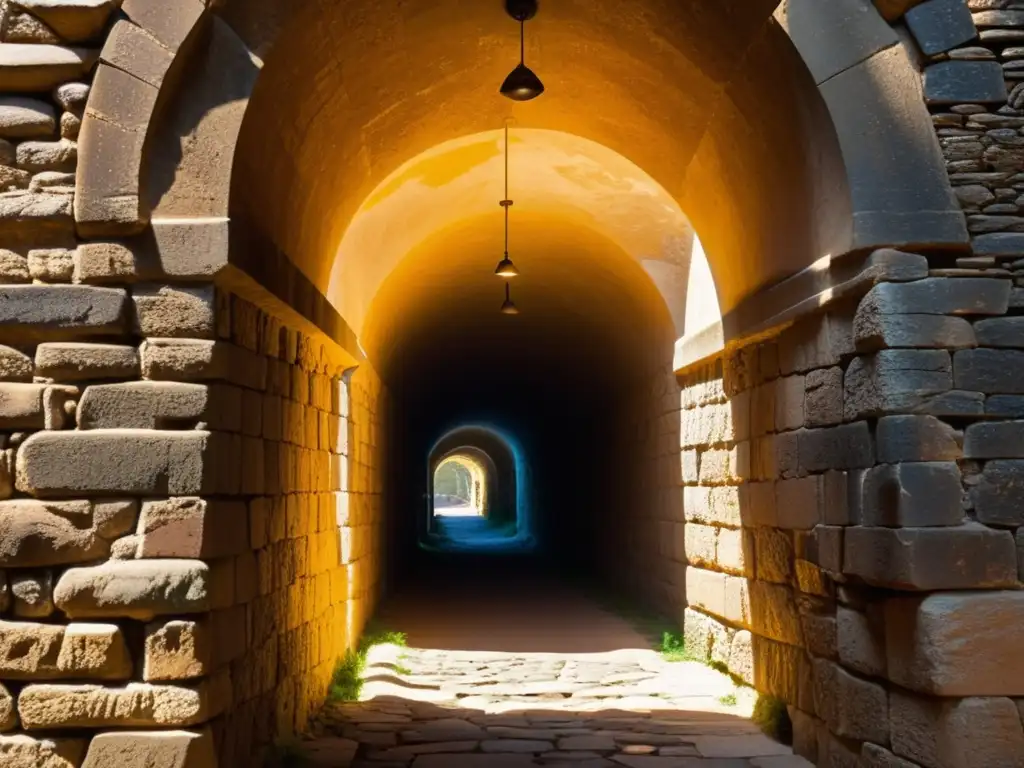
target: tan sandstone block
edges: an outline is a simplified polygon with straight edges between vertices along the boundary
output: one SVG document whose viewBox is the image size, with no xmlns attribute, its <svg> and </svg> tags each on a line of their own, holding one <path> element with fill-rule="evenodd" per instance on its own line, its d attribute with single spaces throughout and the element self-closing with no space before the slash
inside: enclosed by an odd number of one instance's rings
<svg viewBox="0 0 1024 768">
<path fill-rule="evenodd" d="M 0 345 L 0 381 L 25 382 L 31 382 L 33 375 L 32 358 L 20 351 L 8 346 Z"/>
<path fill-rule="evenodd" d="M 215 289 L 211 286 L 192 286 L 140 285 L 132 289 L 132 297 L 135 307 L 135 329 L 141 336 L 148 337 L 206 339 L 215 337 Z"/>
<path fill-rule="evenodd" d="M 0 677 L 15 680 L 84 679 L 122 680 L 131 677 L 132 665 L 122 632 L 116 625 L 104 624 L 73 623 L 67 626 L 24 622 L 0 621 Z"/>
<path fill-rule="evenodd" d="M 60 429 L 65 421 L 63 411 L 51 411 L 49 407 L 63 406 L 63 402 L 59 403 L 55 400 L 48 402 L 46 396 L 48 385 L 23 383 L 2 383 L 0 387 L 0 428 L 9 430 L 26 429 Z"/>
<path fill-rule="evenodd" d="M 109 551 L 111 540 L 127 531 L 134 520 L 134 502 L 116 502 L 94 505 L 87 501 L 48 502 L 31 499 L 16 499 L 0 502 L 0 567 L 39 567 L 89 561 L 105 557 Z"/>
<path fill-rule="evenodd" d="M 59 655 L 65 629 L 63 626 L 26 622 L 0 621 L 0 678 L 10 680 L 47 679 L 57 674 L 56 661 Z"/>
<path fill-rule="evenodd" d="M 65 41 L 72 42 L 91 41 L 101 32 L 117 4 L 112 0 L 18 0 L 17 5 L 41 20 Z"/>
<path fill-rule="evenodd" d="M 17 724 L 17 715 L 14 697 L 4 685 L 0 682 L 0 733 L 12 730 Z"/>
<path fill-rule="evenodd" d="M 86 750 L 87 739 L 49 738 L 36 738 L 23 734 L 15 734 L 7 736 L 0 735 L 0 764 L 5 768 L 79 768 Z"/>
<path fill-rule="evenodd" d="M 147 683 L 130 683 L 122 688 L 110 688 L 94 685 L 30 684 L 23 689 L 18 698 L 18 710 L 23 727 L 28 730 L 68 728 L 139 727 L 185 727 L 205 722 L 221 713 L 230 701 L 230 680 L 225 674 L 191 686 L 152 685 Z"/>
<path fill-rule="evenodd" d="M 139 372 L 139 358 L 136 348 L 123 345 L 57 342 L 38 344 L 35 355 L 35 372 L 38 376 L 61 381 L 72 381 L 135 377 Z"/>
<path fill-rule="evenodd" d="M 158 615 L 205 612 L 214 606 L 219 589 L 208 565 L 200 561 L 171 559 L 167 560 L 136 560 L 110 561 L 97 566 L 70 568 L 59 579 L 54 595 L 57 606 L 71 617 L 129 617 L 147 621 Z"/>
<path fill-rule="evenodd" d="M 14 616 L 21 618 L 45 618 L 51 615 L 55 610 L 52 596 L 53 588 L 53 580 L 52 573 L 48 571 L 19 571 L 11 575 L 10 586 Z"/>
<path fill-rule="evenodd" d="M 183 680 L 200 677 L 210 673 L 212 664 L 212 641 L 206 621 L 186 620 L 174 620 L 167 622 L 154 622 L 146 626 L 145 653 L 143 677 L 147 682 L 173 680 Z"/>
<path fill-rule="evenodd" d="M 102 733 L 92 739 L 82 768 L 109 768 L 113 766 L 120 768 L 217 768 L 217 761 L 212 734 L 207 729 L 199 732 L 181 731 L 151 732 L 120 732 Z"/>
<path fill-rule="evenodd" d="M 213 450 L 215 438 L 206 431 L 96 430 L 83 432 L 42 432 L 31 435 L 21 446 L 17 458 L 17 486 L 19 490 L 37 496 L 54 498 L 90 494 L 115 494 L 188 495 L 210 491 L 214 483 L 206 453 Z"/>
<path fill-rule="evenodd" d="M 144 502 L 137 532 L 141 537 L 141 545 L 138 556 L 144 558 L 168 557 L 187 558 L 220 558 L 239 554 L 248 548 L 248 512 L 244 502 L 210 501 L 199 498 L 180 497 L 161 501 Z"/>
</svg>

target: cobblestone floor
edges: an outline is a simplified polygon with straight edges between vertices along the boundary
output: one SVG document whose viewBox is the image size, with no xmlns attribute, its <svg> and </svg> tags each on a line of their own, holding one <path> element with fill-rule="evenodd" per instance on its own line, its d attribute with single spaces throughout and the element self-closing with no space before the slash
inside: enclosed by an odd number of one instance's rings
<svg viewBox="0 0 1024 768">
<path fill-rule="evenodd" d="M 316 718 L 307 751 L 315 768 L 369 767 L 384 768 L 524 768 L 528 766 L 573 766 L 577 768 L 810 768 L 810 763 L 792 755 L 790 749 L 764 736 L 746 717 L 753 704 L 750 689 L 737 689 L 728 677 L 699 663 L 667 663 L 659 654 L 639 646 L 647 642 L 617 618 L 576 593 L 538 586 L 543 591 L 479 603 L 469 592 L 448 591 L 442 601 L 427 594 L 411 595 L 385 613 L 388 627 L 408 632 L 411 647 L 379 646 L 370 652 L 361 702 L 328 704 Z M 619 650 L 574 653 L 571 647 L 598 648 L 611 644 Z M 521 649 L 546 645 L 560 648 L 556 653 Z M 499 617 L 505 634 L 495 631 Z"/>
</svg>

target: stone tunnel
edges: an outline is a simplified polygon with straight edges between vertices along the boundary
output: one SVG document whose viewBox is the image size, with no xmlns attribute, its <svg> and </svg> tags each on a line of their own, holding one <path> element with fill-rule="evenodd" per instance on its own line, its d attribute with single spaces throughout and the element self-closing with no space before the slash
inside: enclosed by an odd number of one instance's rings
<svg viewBox="0 0 1024 768">
<path fill-rule="evenodd" d="M 410 588 L 494 578 L 491 589 L 512 590 L 525 575 L 605 585 L 672 619 L 691 654 L 785 707 L 792 749 L 727 765 L 892 768 L 1024 768 L 1024 497 L 1024 4 L 1013 0 L 545 0 L 525 28 L 525 57 L 547 88 L 536 101 L 510 102 L 497 89 L 516 59 L 519 29 L 499 0 L 5 0 L 0 3 L 0 764 L 17 768 L 206 768 L 259 765 L 274 742 L 304 731 L 320 709 L 335 669 L 381 606 Z M 433 471 L 448 455 L 477 456 L 488 505 L 484 523 L 503 526 L 508 539 L 471 553 L 434 546 Z M 533 766 L 533 756 L 429 757 L 427 749 L 383 766 Z M 574 765 L 693 766 L 688 757 L 600 749 Z M 504 198 L 510 197 L 506 247 L 521 273 L 508 283 L 519 314 L 501 313 L 504 286 L 492 267 L 502 254 Z M 442 603 L 428 622 L 455 622 Z"/>
</svg>

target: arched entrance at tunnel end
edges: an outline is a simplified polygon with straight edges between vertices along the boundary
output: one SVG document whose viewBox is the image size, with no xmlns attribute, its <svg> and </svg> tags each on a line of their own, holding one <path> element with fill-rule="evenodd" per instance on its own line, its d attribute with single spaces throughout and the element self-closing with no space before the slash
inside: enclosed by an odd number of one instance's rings
<svg viewBox="0 0 1024 768">
<path fill-rule="evenodd" d="M 202 710 L 172 723 L 215 741 L 222 765 L 241 764 L 270 737 L 303 728 L 321 701 L 338 657 L 354 646 L 422 523 L 434 443 L 447 425 L 493 420 L 512 425 L 531 469 L 529 496 L 516 479 L 516 514 L 528 497 L 539 549 L 671 616 L 694 657 L 723 665 L 791 719 L 795 751 L 822 765 L 890 757 L 941 768 L 913 732 L 943 734 L 995 718 L 1010 730 L 1024 690 L 1012 650 L 991 625 L 1021 620 L 1018 515 L 1007 498 L 1019 471 L 1019 450 L 1000 441 L 1020 417 L 1013 225 L 969 200 L 1010 200 L 1006 129 L 1017 127 L 998 60 L 1014 61 L 994 31 L 1012 27 L 1007 18 L 955 12 L 960 31 L 934 35 L 913 2 L 588 3 L 548 2 L 529 27 L 527 55 L 549 88 L 535 103 L 508 104 L 495 91 L 516 51 L 501 3 L 383 3 L 177 2 L 171 8 L 126 0 L 106 35 L 82 118 L 73 206 L 10 230 L 32 250 L 75 245 L 70 285 L 33 266 L 56 306 L 88 305 L 57 319 L 20 310 L 7 339 L 31 365 L 18 384 L 40 387 L 38 412 L 3 423 L 36 432 L 2 444 L 16 468 L 13 502 L 46 504 L 85 499 L 94 523 L 89 554 L 14 561 L 11 568 L 50 568 L 56 608 L 69 620 L 111 617 L 131 659 L 115 681 L 194 687 Z M 493 263 L 501 252 L 500 126 L 511 117 L 516 319 L 502 316 Z M 171 606 L 139 593 L 108 602 L 95 583 L 161 583 L 167 578 L 196 586 Z M 162 640 L 176 616 L 197 617 L 194 659 Z M 125 347 L 87 350 L 65 364 L 50 343 Z M 133 723 L 63 720 L 46 727 L 104 729 Z M 125 497 L 126 507 L 115 525 L 107 500 Z"/>
</svg>

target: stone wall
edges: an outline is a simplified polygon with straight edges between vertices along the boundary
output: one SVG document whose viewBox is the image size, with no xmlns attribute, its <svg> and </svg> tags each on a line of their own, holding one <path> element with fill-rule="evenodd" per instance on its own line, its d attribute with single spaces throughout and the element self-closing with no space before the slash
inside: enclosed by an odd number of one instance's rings
<svg viewBox="0 0 1024 768">
<path fill-rule="evenodd" d="M 249 303 L 209 285 L 85 283 L 82 268 L 101 247 L 108 257 L 124 249 L 110 244 L 70 251 L 77 282 L 4 285 L 0 291 L 0 438 L 3 448 L 0 518 L 0 756 L 16 765 L 100 766 L 129 739 L 145 743 L 149 736 L 108 729 L 175 729 L 178 740 L 153 742 L 168 750 L 218 749 L 222 765 L 245 765 L 253 748 L 304 725 L 311 711 L 321 703 L 336 659 L 356 640 L 377 596 L 382 541 L 380 440 L 386 397 L 371 368 L 344 373 L 329 347 L 287 327 Z M 40 762 L 51 750 L 65 761 Z M 212 733 L 210 747 L 194 741 Z"/>
<path fill-rule="evenodd" d="M 1010 273 L 984 268 L 932 269 L 924 256 L 882 250 L 872 256 L 848 299 L 778 335 L 697 366 L 682 377 L 682 453 L 687 646 L 790 705 L 797 751 L 822 766 L 1015 766 L 1024 764 L 1024 672 L 1006 629 L 1024 622 L 1020 572 L 1024 525 L 1018 490 L 1024 467 L 1024 421 L 1020 421 L 1024 375 L 1024 309 Z"/>
</svg>

